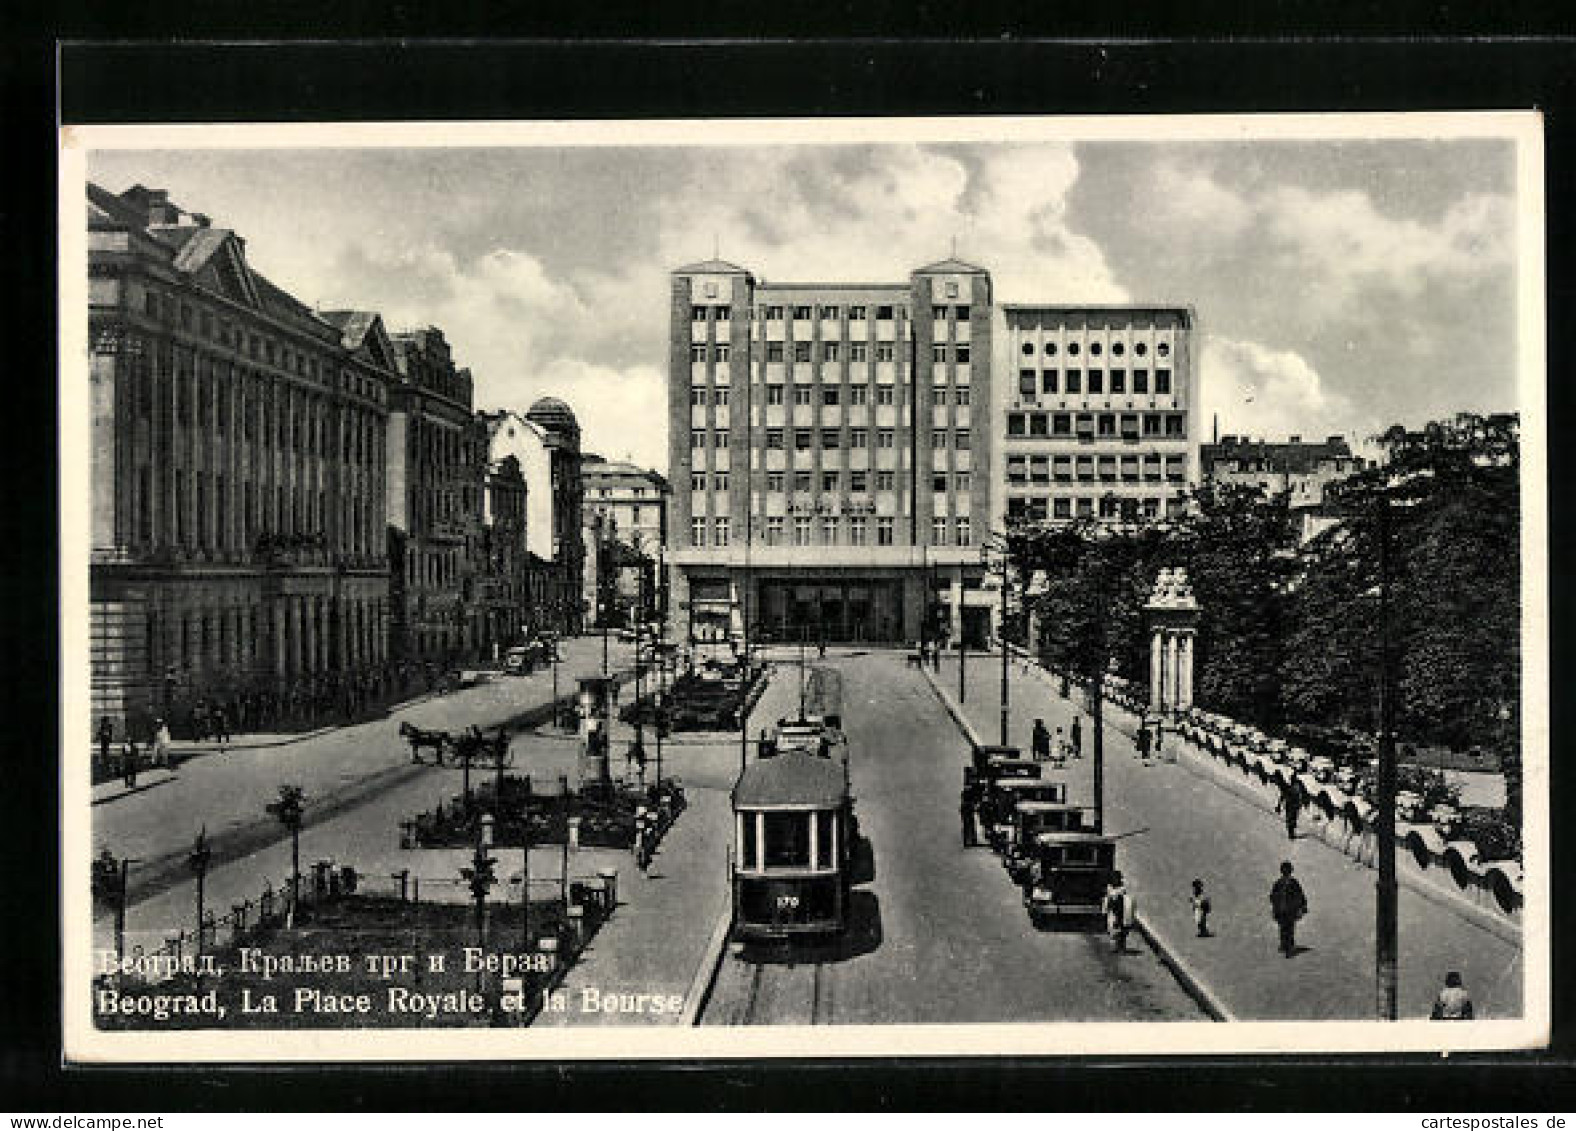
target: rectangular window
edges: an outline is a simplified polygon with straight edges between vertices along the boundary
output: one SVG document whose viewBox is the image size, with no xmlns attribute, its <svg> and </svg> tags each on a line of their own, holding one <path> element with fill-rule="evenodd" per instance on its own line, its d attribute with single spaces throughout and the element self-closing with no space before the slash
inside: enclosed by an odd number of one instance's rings
<svg viewBox="0 0 1576 1131">
<path fill-rule="evenodd" d="M 1052 416 L 1052 435 L 1065 437 L 1072 435 L 1072 419 L 1069 413 L 1059 413 Z"/>
<path fill-rule="evenodd" d="M 1180 414 L 1168 414 L 1165 419 L 1165 434 L 1169 437 L 1179 437 L 1184 435 L 1184 417 Z"/>
<path fill-rule="evenodd" d="M 954 308 L 954 316 L 956 321 L 961 322 L 965 322 L 969 320 L 971 312 L 969 305 L 959 305 Z"/>
<path fill-rule="evenodd" d="M 796 516 L 794 520 L 794 545 L 801 547 L 810 545 L 811 537 L 811 519 L 807 516 Z"/>
<path fill-rule="evenodd" d="M 866 362 L 868 359 L 868 353 L 867 346 L 862 343 L 849 343 L 849 360 L 852 362 Z"/>
<path fill-rule="evenodd" d="M 692 363 L 704 363 L 707 357 L 707 347 L 704 345 L 692 345 L 690 348 L 690 359 Z"/>
<path fill-rule="evenodd" d="M 797 320 L 809 320 L 812 316 L 812 307 L 808 305 L 796 305 L 794 308 L 794 318 Z"/>
<path fill-rule="evenodd" d="M 766 361 L 771 362 L 780 362 L 784 361 L 784 343 L 779 341 L 774 341 L 766 343 Z"/>
<path fill-rule="evenodd" d="M 1091 394 L 1098 394 L 1102 393 L 1104 388 L 1103 375 L 1103 371 L 1098 369 L 1090 369 L 1087 374 L 1087 391 Z"/>
<path fill-rule="evenodd" d="M 931 446 L 933 450 L 944 450 L 947 445 L 947 432 L 940 430 L 933 430 L 931 434 Z"/>
<path fill-rule="evenodd" d="M 778 472 L 771 472 L 766 475 L 767 487 L 768 493 L 783 493 L 784 489 L 784 473 Z"/>
<path fill-rule="evenodd" d="M 970 519 L 966 517 L 955 519 L 956 543 L 957 547 L 970 547 L 971 543 L 971 526 Z"/>
<path fill-rule="evenodd" d="M 868 431 L 863 428 L 850 429 L 850 447 L 853 449 L 863 449 L 867 448 Z"/>
<path fill-rule="evenodd" d="M 823 545 L 836 545 L 838 541 L 838 534 L 839 520 L 834 517 L 823 517 L 821 523 L 821 541 Z"/>
<path fill-rule="evenodd" d="M 953 476 L 953 486 L 954 490 L 960 493 L 965 493 L 969 491 L 971 487 L 971 472 L 956 472 Z"/>
<path fill-rule="evenodd" d="M 944 344 L 934 344 L 932 347 L 932 361 L 938 363 L 946 363 L 948 355 L 948 347 Z"/>
<path fill-rule="evenodd" d="M 1069 394 L 1077 394 L 1081 392 L 1081 374 L 1080 370 L 1074 369 L 1068 369 L 1065 373 L 1065 391 Z"/>
<path fill-rule="evenodd" d="M 693 546 L 702 547 L 706 545 L 706 534 L 707 520 L 703 517 L 696 517 L 691 519 L 691 538 Z"/>
<path fill-rule="evenodd" d="M 878 436 L 878 448 L 885 449 L 890 449 L 894 448 L 895 433 L 893 429 L 879 429 L 877 434 Z"/>
<path fill-rule="evenodd" d="M 970 388 L 967 386 L 957 386 L 954 390 L 954 405 L 961 407 L 965 407 L 970 405 Z"/>
<path fill-rule="evenodd" d="M 802 363 L 807 363 L 811 361 L 811 342 L 794 342 L 794 361 Z"/>
<path fill-rule="evenodd" d="M 883 384 L 877 386 L 877 405 L 892 406 L 895 400 L 895 386 Z"/>
<path fill-rule="evenodd" d="M 769 305 L 765 307 L 765 319 L 769 321 L 781 321 L 783 318 L 783 307 L 779 305 Z"/>
<path fill-rule="evenodd" d="M 1126 372 L 1122 369 L 1112 369 L 1109 374 L 1110 380 L 1110 390 L 1112 394 L 1122 394 L 1126 392 Z"/>
<path fill-rule="evenodd" d="M 945 517 L 937 516 L 932 519 L 931 545 L 942 546 L 949 544 L 949 520 Z"/>
<path fill-rule="evenodd" d="M 704 493 L 707 487 L 707 476 L 703 473 L 692 473 L 691 488 L 693 494 L 700 494 Z"/>
<path fill-rule="evenodd" d="M 1025 483 L 1028 478 L 1028 460 L 1022 456 L 1011 456 L 1006 459 L 1006 470 L 1007 478 L 1010 483 Z"/>
<path fill-rule="evenodd" d="M 806 406 L 812 404 L 813 394 L 813 387 L 808 384 L 796 384 L 794 387 L 794 404 Z"/>
<path fill-rule="evenodd" d="M 730 361 L 731 347 L 726 344 L 719 344 L 714 347 L 714 356 L 716 361 Z"/>
<path fill-rule="evenodd" d="M 1060 519 L 1070 519 L 1072 508 L 1070 499 L 1065 497 L 1058 497 L 1053 500 L 1053 513 L 1055 518 Z"/>
<path fill-rule="evenodd" d="M 808 451 L 812 449 L 813 445 L 813 436 L 810 429 L 796 429 L 794 435 L 796 451 Z"/>
<path fill-rule="evenodd" d="M 714 545 L 720 548 L 726 548 L 729 544 L 730 520 L 724 517 L 714 519 L 713 531 L 714 535 Z"/>
<path fill-rule="evenodd" d="M 1167 395 L 1171 393 L 1171 371 L 1167 369 L 1155 369 L 1155 394 L 1160 395 Z"/>
<path fill-rule="evenodd" d="M 832 384 L 823 384 L 822 389 L 822 404 L 825 406 L 835 406 L 839 405 L 841 397 L 841 391 L 839 386 Z"/>
<path fill-rule="evenodd" d="M 1030 413 L 1029 417 L 1030 435 L 1036 437 L 1045 437 L 1049 431 L 1047 427 L 1049 418 L 1046 413 Z"/>
<path fill-rule="evenodd" d="M 867 520 L 862 517 L 850 517 L 849 522 L 849 544 L 855 546 L 865 546 L 867 541 Z"/>
<path fill-rule="evenodd" d="M 766 448 L 769 450 L 782 450 L 784 447 L 784 430 L 781 428 L 768 428 L 766 431 Z"/>
<path fill-rule="evenodd" d="M 692 430 L 692 449 L 702 449 L 706 447 L 706 432 L 703 430 Z"/>
<path fill-rule="evenodd" d="M 1026 414 L 1018 412 L 1008 413 L 1007 422 L 1007 436 L 1012 437 L 1023 437 L 1026 433 Z"/>
<path fill-rule="evenodd" d="M 960 364 L 966 364 L 970 362 L 971 350 L 969 344 L 959 344 L 955 346 L 955 361 Z"/>
<path fill-rule="evenodd" d="M 695 322 L 703 322 L 707 320 L 707 308 L 702 305 L 694 305 L 691 309 L 691 319 Z"/>
<path fill-rule="evenodd" d="M 1098 416 L 1098 435 L 1103 438 L 1116 436 L 1116 418 L 1114 414 L 1103 413 Z"/>
<path fill-rule="evenodd" d="M 715 308 L 715 317 L 717 321 L 722 322 L 730 321 L 731 315 L 731 308 L 724 306 L 719 306 Z"/>
<path fill-rule="evenodd" d="M 728 490 L 729 484 L 729 477 L 727 472 L 715 472 L 712 476 L 712 486 L 715 491 L 724 492 Z"/>
<path fill-rule="evenodd" d="M 822 342 L 822 353 L 823 361 L 830 362 L 835 362 L 839 360 L 839 355 L 840 343 L 836 342 Z"/>
<path fill-rule="evenodd" d="M 767 405 L 784 405 L 784 400 L 785 388 L 783 384 L 779 383 L 774 383 L 766 385 Z"/>
<path fill-rule="evenodd" d="M 868 385 L 864 384 L 849 385 L 849 403 L 853 406 L 863 406 L 868 404 Z"/>
<path fill-rule="evenodd" d="M 894 308 L 889 305 L 883 305 L 877 307 L 877 316 L 878 320 L 890 320 L 893 318 Z"/>
<path fill-rule="evenodd" d="M 834 305 L 823 305 L 820 309 L 820 317 L 824 320 L 836 320 L 839 315 L 839 308 Z"/>
<path fill-rule="evenodd" d="M 893 491 L 895 484 L 895 473 L 892 471 L 877 471 L 877 487 L 878 491 Z"/>
<path fill-rule="evenodd" d="M 850 471 L 850 493 L 865 493 L 868 489 L 868 473 L 864 471 Z"/>
<path fill-rule="evenodd" d="M 945 406 L 947 402 L 948 385 L 943 382 L 938 382 L 933 385 L 932 393 L 933 405 L 940 406 Z"/>
<path fill-rule="evenodd" d="M 864 321 L 866 318 L 866 307 L 862 305 L 855 305 L 848 308 L 848 319 L 851 321 Z"/>
<path fill-rule="evenodd" d="M 768 545 L 773 546 L 781 545 L 784 532 L 784 521 L 782 517 L 773 516 L 766 519 L 766 541 Z"/>
<path fill-rule="evenodd" d="M 946 493 L 948 486 L 948 481 L 947 476 L 943 473 L 939 473 L 932 476 L 932 489 L 934 493 Z"/>
<path fill-rule="evenodd" d="M 821 490 L 825 493 L 836 493 L 840 487 L 840 477 L 838 472 L 823 472 L 821 478 Z"/>
<path fill-rule="evenodd" d="M 1148 393 L 1148 372 L 1144 369 L 1134 369 L 1132 374 L 1133 380 L 1133 390 L 1134 394 L 1144 395 Z"/>
<path fill-rule="evenodd" d="M 824 449 L 836 449 L 840 447 L 840 435 L 839 430 L 833 428 L 821 429 L 821 447 Z"/>
<path fill-rule="evenodd" d="M 707 387 L 704 385 L 692 385 L 691 390 L 691 403 L 692 407 L 700 407 L 706 405 L 707 401 Z"/>
<path fill-rule="evenodd" d="M 882 546 L 889 546 L 893 545 L 894 520 L 889 517 L 877 517 L 877 545 Z"/>
<path fill-rule="evenodd" d="M 968 450 L 970 447 L 970 432 L 963 430 L 959 430 L 954 433 L 953 440 L 953 446 L 955 450 Z"/>
<path fill-rule="evenodd" d="M 1162 417 L 1156 413 L 1146 413 L 1143 417 L 1143 435 L 1148 436 L 1159 436 L 1162 431 Z"/>
<path fill-rule="evenodd" d="M 890 343 L 878 343 L 876 347 L 876 362 L 892 362 L 894 359 L 894 346 Z"/>
<path fill-rule="evenodd" d="M 794 488 L 796 493 L 806 494 L 810 492 L 812 484 L 812 473 L 807 472 L 796 472 L 794 476 Z"/>
</svg>

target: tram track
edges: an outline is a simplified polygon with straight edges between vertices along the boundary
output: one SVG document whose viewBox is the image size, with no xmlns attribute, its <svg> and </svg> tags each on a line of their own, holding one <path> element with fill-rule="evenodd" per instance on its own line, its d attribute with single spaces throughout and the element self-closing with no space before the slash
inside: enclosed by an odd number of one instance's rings
<svg viewBox="0 0 1576 1131">
<path fill-rule="evenodd" d="M 743 1026 L 776 1025 L 826 1025 L 834 1023 L 834 999 L 828 963 L 818 961 L 795 963 L 751 962 L 734 959 L 738 986 L 731 1016 L 719 1016 L 720 1011 L 708 1008 L 701 1024 L 727 1024 Z"/>
</svg>

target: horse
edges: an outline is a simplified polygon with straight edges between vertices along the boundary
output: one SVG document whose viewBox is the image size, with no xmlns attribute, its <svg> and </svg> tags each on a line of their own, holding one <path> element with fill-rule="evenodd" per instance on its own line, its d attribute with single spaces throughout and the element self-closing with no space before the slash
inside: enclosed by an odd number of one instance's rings
<svg viewBox="0 0 1576 1131">
<path fill-rule="evenodd" d="M 414 726 L 407 721 L 402 721 L 399 727 L 399 734 L 411 745 L 412 762 L 418 764 L 422 762 L 420 753 L 423 748 L 430 748 L 434 750 L 434 764 L 441 764 L 445 749 L 454 743 L 451 736 L 447 731 L 433 730 L 426 730 Z"/>
</svg>

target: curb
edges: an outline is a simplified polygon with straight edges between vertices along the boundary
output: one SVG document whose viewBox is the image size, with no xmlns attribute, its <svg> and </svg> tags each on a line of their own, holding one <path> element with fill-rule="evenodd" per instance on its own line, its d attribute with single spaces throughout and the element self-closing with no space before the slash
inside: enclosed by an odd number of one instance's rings
<svg viewBox="0 0 1576 1131">
<path fill-rule="evenodd" d="M 1159 959 L 1185 991 L 1216 1022 L 1230 1022 L 1238 1020 L 1220 998 L 1193 970 L 1172 946 L 1151 925 L 1140 913 L 1134 913 L 1134 924 Z"/>
<path fill-rule="evenodd" d="M 148 775 L 150 779 L 131 788 L 121 787 L 115 792 L 105 791 L 104 795 L 95 797 L 91 801 L 90 806 L 95 807 L 106 804 L 150 790 L 178 779 L 179 775 L 172 770 L 167 770 L 163 775 L 152 780 L 152 774 Z"/>
<path fill-rule="evenodd" d="M 698 1026 L 701 1013 L 707 1004 L 714 989 L 732 924 L 731 903 L 731 891 L 725 899 L 724 911 L 719 916 L 698 969 L 686 994 L 684 1009 L 680 1016 L 678 1024 L 684 1027 Z"/>
</svg>

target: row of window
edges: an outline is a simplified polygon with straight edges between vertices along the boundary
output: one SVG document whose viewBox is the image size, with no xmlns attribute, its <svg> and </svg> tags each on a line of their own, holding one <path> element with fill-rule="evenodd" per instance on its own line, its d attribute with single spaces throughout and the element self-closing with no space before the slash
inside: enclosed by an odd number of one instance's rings
<svg viewBox="0 0 1576 1131">
<path fill-rule="evenodd" d="M 1107 372 L 1099 369 L 1069 369 L 1059 372 L 1056 368 L 1037 371 L 1033 369 L 1020 369 L 1018 390 L 1021 397 L 1034 397 L 1040 393 L 1093 394 L 1123 394 L 1128 392 L 1128 372 L 1124 369 L 1112 369 Z M 1170 369 L 1155 369 L 1154 373 L 1153 394 L 1168 395 L 1172 392 L 1172 374 Z M 1135 368 L 1132 372 L 1131 393 L 1144 396 L 1150 392 L 1149 370 Z"/>
<path fill-rule="evenodd" d="M 1043 353 L 1047 356 L 1056 356 L 1059 350 L 1056 342 L 1048 340 L 1043 344 Z M 1171 350 L 1170 343 L 1162 341 L 1156 345 L 1156 354 L 1162 358 L 1169 357 Z M 1079 356 L 1082 351 L 1080 343 L 1075 340 L 1066 344 L 1066 353 L 1070 356 Z M 1124 343 L 1118 341 L 1111 344 L 1110 352 L 1114 357 L 1123 357 L 1126 351 Z M 1021 352 L 1025 357 L 1035 355 L 1036 351 L 1033 341 L 1024 341 L 1021 346 Z M 1096 341 L 1089 344 L 1088 351 L 1091 356 L 1100 357 L 1103 352 L 1102 342 Z M 1142 358 L 1148 354 L 1148 345 L 1141 341 L 1134 344 L 1134 353 Z"/>
<path fill-rule="evenodd" d="M 1158 518 L 1162 512 L 1169 516 L 1179 515 L 1185 506 L 1184 501 L 1176 498 L 1147 497 L 1136 499 L 1122 499 L 1106 496 L 1097 499 L 1089 496 L 1073 498 L 1061 496 L 1055 498 L 1039 497 L 1013 497 L 1008 500 L 1007 514 L 1009 521 L 1043 521 L 1049 518 L 1062 519 L 1099 517 L 1105 519 L 1131 517 Z"/>
<path fill-rule="evenodd" d="M 808 516 L 795 516 L 792 525 L 792 545 L 801 547 L 846 545 L 863 546 L 870 544 L 871 523 L 864 517 L 821 516 L 818 520 Z M 691 544 L 696 547 L 712 546 L 725 549 L 730 543 L 731 525 L 729 518 L 694 517 L 691 521 Z M 931 544 L 939 546 L 954 545 L 965 548 L 973 544 L 970 518 L 935 517 L 932 521 Z M 764 543 L 769 546 L 783 546 L 786 532 L 790 529 L 782 516 L 769 516 L 764 521 Z M 877 517 L 874 521 L 875 545 L 890 546 L 894 544 L 895 520 L 890 517 Z M 819 523 L 819 541 L 813 538 Z"/>
<path fill-rule="evenodd" d="M 1083 481 L 1147 480 L 1157 481 L 1163 478 L 1174 481 L 1183 480 L 1185 471 L 1184 457 L 1177 455 L 1162 457 L 1156 454 L 1147 454 L 1141 459 L 1138 455 L 1110 456 L 1060 456 L 1008 457 L 1006 466 L 1007 482 L 1011 484 Z"/>
<path fill-rule="evenodd" d="M 828 342 L 819 342 L 819 351 L 815 350 L 815 342 L 793 342 L 793 359 L 796 363 L 837 362 L 844 358 L 855 363 L 870 361 L 870 347 L 865 343 Z M 709 345 L 698 343 L 690 345 L 691 363 L 700 364 L 707 361 L 726 362 L 731 361 L 731 343 L 718 343 Z M 932 362 L 943 363 L 952 360 L 959 364 L 968 364 L 971 360 L 971 347 L 967 343 L 950 346 L 938 343 L 931 346 Z M 767 341 L 764 345 L 764 359 L 769 363 L 780 363 L 786 361 L 786 347 L 789 343 Z M 893 362 L 896 356 L 896 348 L 892 342 L 875 343 L 874 352 L 876 362 Z"/>
<path fill-rule="evenodd" d="M 758 306 L 757 315 L 762 321 L 783 321 L 788 312 L 795 321 L 808 321 L 818 317 L 825 322 L 839 320 L 844 308 L 837 305 L 821 304 L 799 304 L 790 306 L 771 304 Z M 691 307 L 691 319 L 695 322 L 731 320 L 731 308 L 726 305 L 708 305 L 696 304 Z M 933 309 L 934 320 L 945 321 L 949 314 L 957 321 L 968 321 L 971 311 L 968 305 L 948 306 L 937 305 Z M 892 320 L 896 310 L 906 315 L 906 308 L 896 308 L 891 305 L 880 305 L 875 307 L 876 320 Z M 848 321 L 866 321 L 869 307 L 863 305 L 851 305 L 846 308 Z"/>
<path fill-rule="evenodd" d="M 956 450 L 970 450 L 971 434 L 966 430 L 951 431 L 936 429 L 931 432 L 931 446 L 933 450 L 944 450 L 950 447 Z M 692 429 L 692 450 L 702 450 L 709 447 L 727 448 L 728 432 Z M 792 429 L 793 448 L 797 451 L 809 451 L 815 448 L 816 429 L 808 428 Z M 786 450 L 788 430 L 776 427 L 766 428 L 766 450 Z M 842 448 L 842 431 L 835 428 L 820 429 L 820 447 L 824 450 Z M 863 449 L 868 447 L 869 430 L 864 428 L 848 429 L 848 448 Z M 877 447 L 883 449 L 895 448 L 895 429 L 876 429 Z"/>
<path fill-rule="evenodd" d="M 896 485 L 896 473 L 891 470 L 870 471 L 852 470 L 847 472 L 849 492 L 855 494 L 868 492 L 873 479 L 876 491 L 893 491 Z M 709 486 L 712 491 L 725 492 L 729 490 L 730 476 L 728 472 L 694 472 L 691 478 L 691 492 L 698 494 L 706 492 Z M 938 473 L 932 475 L 932 490 L 938 494 L 950 490 L 961 493 L 969 491 L 971 484 L 971 472 Z M 844 472 L 824 471 L 819 474 L 822 493 L 839 493 L 842 489 Z M 792 472 L 792 489 L 798 493 L 810 494 L 816 480 L 813 471 Z M 766 491 L 770 493 L 785 493 L 789 482 L 789 472 L 770 472 L 765 475 Z"/>
<path fill-rule="evenodd" d="M 730 402 L 730 389 L 726 386 L 710 386 L 698 384 L 691 386 L 691 407 L 717 406 L 726 407 Z M 945 405 L 950 390 L 952 402 L 961 407 L 971 404 L 970 387 L 939 384 L 933 387 L 933 405 Z M 824 383 L 820 388 L 820 404 L 835 408 L 843 403 L 844 386 Z M 804 382 L 793 385 L 793 403 L 799 407 L 815 404 L 815 386 Z M 847 386 L 847 404 L 858 407 L 869 404 L 869 386 L 866 382 Z M 768 406 L 785 404 L 787 386 L 781 383 L 771 383 L 765 386 L 765 399 Z M 893 405 L 897 399 L 894 385 L 884 384 L 876 386 L 877 405 Z"/>
<path fill-rule="evenodd" d="M 1007 437 L 1077 437 L 1084 440 L 1099 438 L 1137 440 L 1140 436 L 1151 437 L 1181 438 L 1185 436 L 1185 413 L 1086 413 L 1009 412 L 1007 416 Z"/>
</svg>

